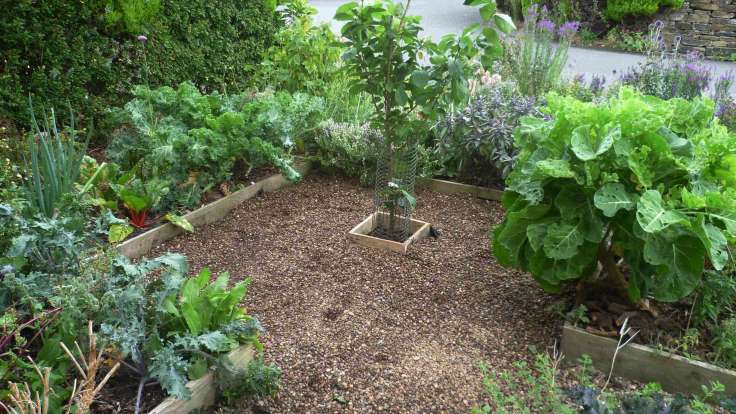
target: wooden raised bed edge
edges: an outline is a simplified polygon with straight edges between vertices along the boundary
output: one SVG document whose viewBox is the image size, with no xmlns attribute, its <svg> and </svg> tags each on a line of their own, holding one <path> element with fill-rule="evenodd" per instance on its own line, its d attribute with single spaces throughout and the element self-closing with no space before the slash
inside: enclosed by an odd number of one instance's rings
<svg viewBox="0 0 736 414">
<path fill-rule="evenodd" d="M 729 370 L 707 363 L 693 360 L 638 344 L 631 343 L 617 353 L 613 375 L 645 383 L 654 382 L 659 383 L 665 391 L 689 395 L 701 393 L 701 386 L 716 380 L 725 386 L 725 395 L 736 395 L 736 371 Z M 566 323 L 563 328 L 561 350 L 567 363 L 573 363 L 584 354 L 590 356 L 595 367 L 605 373 L 610 371 L 612 359 L 618 340 L 595 335 Z"/>
<path fill-rule="evenodd" d="M 185 414 L 195 410 L 205 408 L 213 405 L 216 399 L 217 391 L 214 379 L 214 374 L 210 371 L 201 378 L 187 383 L 187 387 L 191 392 L 191 398 L 188 400 L 179 400 L 173 397 L 169 397 L 153 409 L 149 414 Z M 239 369 L 245 369 L 254 356 L 255 352 L 251 345 L 244 345 L 228 353 L 228 356 L 235 367 Z"/>
<path fill-rule="evenodd" d="M 404 242 L 397 242 L 367 235 L 377 227 L 377 223 L 381 215 L 388 215 L 385 213 L 375 212 L 351 230 L 348 235 L 351 241 L 364 246 L 394 251 L 400 253 L 406 254 L 411 245 L 424 238 L 429 234 L 431 228 L 430 224 L 419 220 L 411 219 L 411 229 L 412 235 Z"/>
<path fill-rule="evenodd" d="M 447 194 L 469 194 L 482 199 L 500 201 L 503 195 L 503 191 L 491 188 L 471 185 L 442 180 L 423 177 L 418 177 L 417 182 L 418 186 L 440 193 Z"/>
<path fill-rule="evenodd" d="M 292 183 L 281 174 L 277 174 L 262 180 L 189 213 L 184 216 L 195 228 L 204 225 L 215 222 L 223 218 L 233 209 L 246 200 L 253 197 L 261 192 L 272 192 Z M 171 239 L 182 233 L 182 229 L 170 223 L 166 223 L 124 242 L 117 246 L 118 252 L 131 259 L 138 258 L 148 253 L 154 246 Z M 308 161 L 300 160 L 294 162 L 294 168 L 303 176 L 309 173 L 311 165 Z"/>
</svg>

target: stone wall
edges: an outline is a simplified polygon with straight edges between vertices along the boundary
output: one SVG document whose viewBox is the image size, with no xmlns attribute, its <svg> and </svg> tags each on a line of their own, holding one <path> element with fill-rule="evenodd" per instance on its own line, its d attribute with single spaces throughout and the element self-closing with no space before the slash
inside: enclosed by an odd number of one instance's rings
<svg viewBox="0 0 736 414">
<path fill-rule="evenodd" d="M 681 36 L 681 51 L 697 50 L 703 52 L 709 58 L 731 59 L 736 57 L 736 0 L 692 0 L 685 2 L 681 9 L 665 12 L 660 18 L 665 24 L 663 31 L 665 39 L 671 45 L 676 36 Z"/>
</svg>

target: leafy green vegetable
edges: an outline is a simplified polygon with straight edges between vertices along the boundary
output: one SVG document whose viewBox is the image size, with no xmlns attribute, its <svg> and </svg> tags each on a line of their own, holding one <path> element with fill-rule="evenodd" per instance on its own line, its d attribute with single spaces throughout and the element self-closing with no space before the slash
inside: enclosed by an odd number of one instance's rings
<svg viewBox="0 0 736 414">
<path fill-rule="evenodd" d="M 316 125 L 321 119 L 323 100 L 308 95 L 280 93 L 251 95 L 246 93 L 226 96 L 216 92 L 208 95 L 202 94 L 190 83 L 181 83 L 177 89 L 166 87 L 155 89 L 139 86 L 133 90 L 135 97 L 122 108 L 113 110 L 117 132 L 107 152 L 108 157 L 126 171 L 136 170 L 136 176 L 146 185 L 151 182 L 164 183 L 168 191 L 158 190 L 160 201 L 158 208 L 165 211 L 177 207 L 191 208 L 200 204 L 203 194 L 219 183 L 230 179 L 237 163 L 247 173 L 253 168 L 268 165 L 276 166 L 289 180 L 296 181 L 301 178 L 291 165 L 287 153 L 302 139 L 300 134 Z M 127 193 L 127 207 L 140 211 L 140 205 L 147 204 Z"/>
<path fill-rule="evenodd" d="M 502 265 L 529 271 L 545 290 L 558 291 L 564 283 L 604 278 L 610 287 L 626 291 L 633 301 L 649 295 L 660 301 L 676 301 L 690 294 L 699 285 L 708 262 L 717 270 L 733 263 L 728 246 L 736 237 L 736 187 L 719 177 L 718 171 L 726 155 L 734 153 L 733 137 L 722 126 L 711 123 L 713 103 L 706 99 L 687 101 L 682 99 L 662 100 L 625 88 L 605 103 L 586 103 L 554 94 L 547 95 L 549 121 L 526 117 L 517 131 L 516 143 L 520 150 L 518 161 L 508 178 L 503 204 L 507 211 L 506 219 L 493 231 L 493 252 Z"/>
<path fill-rule="evenodd" d="M 181 216 L 171 213 L 165 214 L 165 219 L 176 226 L 181 228 L 187 232 L 192 233 L 194 232 L 194 228 L 192 224 L 185 218 Z"/>
</svg>

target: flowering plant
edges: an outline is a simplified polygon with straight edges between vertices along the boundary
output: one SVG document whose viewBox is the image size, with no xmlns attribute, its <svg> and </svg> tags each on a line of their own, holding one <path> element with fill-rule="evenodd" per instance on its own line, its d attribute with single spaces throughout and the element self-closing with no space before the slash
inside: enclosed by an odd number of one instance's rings
<svg viewBox="0 0 736 414">
<path fill-rule="evenodd" d="M 505 71 L 518 82 L 520 91 L 527 96 L 539 96 L 554 88 L 559 82 L 564 67 L 566 63 L 571 39 L 579 29 L 581 23 L 573 21 L 566 22 L 558 27 L 549 17 L 549 12 L 545 6 L 540 9 L 536 4 L 528 9 L 525 19 L 525 26 L 522 36 L 518 39 L 510 38 L 506 41 L 512 45 L 506 48 L 505 65 Z M 557 40 L 557 44 L 553 43 Z"/>
</svg>

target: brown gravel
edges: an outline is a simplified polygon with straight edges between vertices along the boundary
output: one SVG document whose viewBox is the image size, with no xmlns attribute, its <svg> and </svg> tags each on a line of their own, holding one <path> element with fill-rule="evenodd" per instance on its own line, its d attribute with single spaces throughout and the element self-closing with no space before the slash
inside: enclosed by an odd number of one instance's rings
<svg viewBox="0 0 736 414">
<path fill-rule="evenodd" d="M 489 250 L 488 232 L 491 225 L 500 221 L 503 213 L 498 203 L 419 191 L 416 216 L 441 230 L 441 238 L 421 240 L 406 256 L 351 244 L 346 237 L 348 231 L 372 212 L 371 192 L 346 179 L 311 175 L 299 185 L 247 201 L 220 222 L 173 240 L 157 249 L 156 255 L 170 250 L 187 254 L 194 272 L 205 266 L 216 272 L 229 271 L 235 280 L 250 277 L 253 281 L 246 302 L 250 313 L 257 315 L 269 333 L 264 339 L 267 359 L 276 362 L 284 371 L 282 389 L 278 396 L 260 404 L 273 413 L 389 412 L 396 413 L 442 412 L 466 412 L 484 400 L 478 363 L 485 360 L 493 370 L 509 369 L 513 361 L 528 357 L 529 344 L 542 351 L 555 343 L 560 318 L 547 308 L 555 299 L 541 291 L 529 276 L 497 266 Z M 245 403 L 240 412 L 250 412 Z"/>
</svg>

